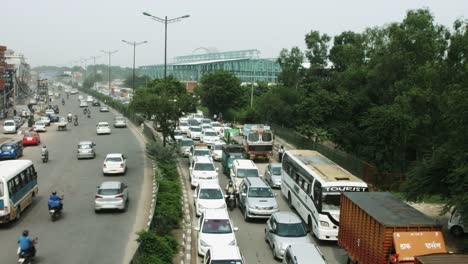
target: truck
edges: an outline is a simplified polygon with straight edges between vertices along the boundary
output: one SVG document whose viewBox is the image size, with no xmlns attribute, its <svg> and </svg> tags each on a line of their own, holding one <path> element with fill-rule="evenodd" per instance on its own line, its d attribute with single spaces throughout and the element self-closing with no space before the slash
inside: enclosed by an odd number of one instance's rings
<svg viewBox="0 0 468 264">
<path fill-rule="evenodd" d="M 343 192 L 340 198 L 340 222 L 338 237 L 338 244 L 348 252 L 348 263 L 371 264 L 406 263 L 415 263 L 415 256 L 438 253 L 447 253 L 441 225 L 437 224 L 434 220 L 387 192 Z"/>
<path fill-rule="evenodd" d="M 243 159 L 245 156 L 245 151 L 243 146 L 239 145 L 224 145 L 222 148 L 222 153 L 221 162 L 223 169 L 223 173 L 227 175 L 229 175 L 230 170 L 232 166 L 233 161 L 236 159 Z"/>
<path fill-rule="evenodd" d="M 434 254 L 419 256 L 415 257 L 415 264 L 438 264 L 442 263 L 447 264 L 451 264 L 468 263 L 468 254 L 455 254 L 451 253 L 445 254 L 441 253 L 443 254 Z"/>
<path fill-rule="evenodd" d="M 242 136 L 233 136 L 234 141 L 244 146 L 247 157 L 248 158 L 253 160 L 259 158 L 269 159 L 269 157 L 273 155 L 273 134 L 269 126 L 261 124 L 244 124 L 242 128 Z"/>
</svg>

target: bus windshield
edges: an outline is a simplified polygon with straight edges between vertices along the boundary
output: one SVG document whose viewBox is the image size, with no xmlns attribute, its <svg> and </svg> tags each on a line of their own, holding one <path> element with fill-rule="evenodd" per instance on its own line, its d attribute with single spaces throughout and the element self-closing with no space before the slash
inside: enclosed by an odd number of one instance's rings
<svg viewBox="0 0 468 264">
<path fill-rule="evenodd" d="M 335 211 L 340 210 L 340 193 L 323 193 L 322 200 L 322 211 L 325 212 Z"/>
</svg>

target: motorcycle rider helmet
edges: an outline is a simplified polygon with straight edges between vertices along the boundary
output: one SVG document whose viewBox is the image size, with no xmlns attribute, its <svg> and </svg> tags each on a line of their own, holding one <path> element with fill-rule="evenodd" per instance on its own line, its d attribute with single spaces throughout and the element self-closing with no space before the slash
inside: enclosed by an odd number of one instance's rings
<svg viewBox="0 0 468 264">
<path fill-rule="evenodd" d="M 56 191 L 52 191 L 52 195 L 56 195 L 58 193 Z"/>
<path fill-rule="evenodd" d="M 27 237 L 29 235 L 29 231 L 28 230 L 24 230 L 22 234 L 23 234 L 23 236 Z"/>
</svg>

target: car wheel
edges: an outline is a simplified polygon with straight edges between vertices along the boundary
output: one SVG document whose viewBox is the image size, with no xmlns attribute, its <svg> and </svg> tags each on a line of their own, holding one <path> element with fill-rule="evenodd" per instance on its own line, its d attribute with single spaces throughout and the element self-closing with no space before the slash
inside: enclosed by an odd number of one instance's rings
<svg viewBox="0 0 468 264">
<path fill-rule="evenodd" d="M 450 229 L 452 230 L 450 230 L 452 234 L 456 237 L 461 237 L 464 233 L 463 229 L 459 226 L 455 226 Z"/>
<path fill-rule="evenodd" d="M 21 208 L 19 205 L 16 210 L 16 215 L 15 219 L 16 221 L 20 220 L 21 216 Z"/>
<path fill-rule="evenodd" d="M 272 249 L 273 257 L 274 259 L 278 259 L 278 256 L 277 255 L 275 246 L 273 245 Z"/>
<path fill-rule="evenodd" d="M 95 209 L 94 211 L 96 214 L 99 213 L 99 210 Z"/>
<path fill-rule="evenodd" d="M 244 218 L 245 222 L 249 222 L 250 218 L 248 216 L 248 211 L 246 205 L 244 208 Z"/>
</svg>

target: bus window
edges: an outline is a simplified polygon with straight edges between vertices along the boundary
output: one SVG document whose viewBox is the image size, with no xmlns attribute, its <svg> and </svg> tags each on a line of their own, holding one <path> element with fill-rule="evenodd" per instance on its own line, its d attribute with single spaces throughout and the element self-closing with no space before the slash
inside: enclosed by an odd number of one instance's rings
<svg viewBox="0 0 468 264">
<path fill-rule="evenodd" d="M 3 182 L 0 181 L 0 198 L 4 196 L 3 191 L 4 185 L 3 187 Z"/>
<path fill-rule="evenodd" d="M 15 191 L 15 192 L 21 188 L 22 187 L 19 175 L 18 175 L 14 177 Z"/>
<path fill-rule="evenodd" d="M 21 186 L 23 187 L 24 186 L 29 182 L 25 171 L 24 171 L 20 173 Z"/>
<path fill-rule="evenodd" d="M 14 182 L 15 181 L 12 180 L 8 181 L 8 187 L 9 193 L 10 199 L 11 197 L 15 192 L 16 191 L 15 188 Z"/>
<path fill-rule="evenodd" d="M 316 204 L 316 207 L 319 212 L 321 211 L 321 183 L 317 181 L 315 181 L 313 189 L 314 204 Z"/>
</svg>

